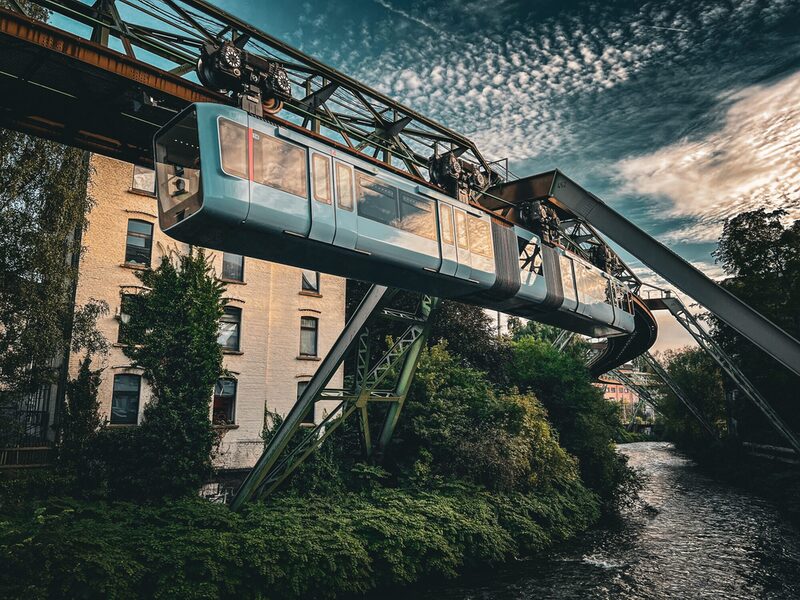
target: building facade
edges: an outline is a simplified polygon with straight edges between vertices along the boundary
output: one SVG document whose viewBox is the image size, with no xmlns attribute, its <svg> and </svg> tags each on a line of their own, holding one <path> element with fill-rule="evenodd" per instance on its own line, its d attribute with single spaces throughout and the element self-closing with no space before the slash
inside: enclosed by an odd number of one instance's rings
<svg viewBox="0 0 800 600">
<path fill-rule="evenodd" d="M 223 437 L 215 460 L 218 468 L 250 468 L 263 450 L 262 434 L 266 411 L 283 415 L 289 410 L 344 326 L 345 279 L 216 251 L 209 251 L 218 278 L 226 283 L 225 312 L 220 322 L 219 339 L 224 355 L 224 368 L 230 375 L 217 381 L 209 415 Z M 152 171 L 109 158 L 93 155 L 89 192 L 94 202 L 83 238 L 75 305 L 79 307 L 93 299 L 106 301 L 111 310 L 97 325 L 111 345 L 110 353 L 102 359 L 102 380 L 99 392 L 101 416 L 113 427 L 131 427 L 139 423 L 150 392 L 141 372 L 124 353 L 125 298 L 142 290 L 136 271 L 156 267 L 164 254 L 187 251 L 189 246 L 166 237 L 159 229 Z M 72 354 L 69 366 L 70 377 L 75 377 L 82 356 Z M 320 420 L 331 407 L 320 401 L 315 408 L 314 420 Z M 341 371 L 330 384 L 341 388 Z"/>
</svg>

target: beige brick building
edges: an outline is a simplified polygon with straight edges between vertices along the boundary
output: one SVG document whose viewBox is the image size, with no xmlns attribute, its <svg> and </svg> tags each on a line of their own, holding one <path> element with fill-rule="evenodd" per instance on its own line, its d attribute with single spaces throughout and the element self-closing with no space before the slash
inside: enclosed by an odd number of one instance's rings
<svg viewBox="0 0 800 600">
<path fill-rule="evenodd" d="M 345 279 L 252 259 L 211 251 L 216 274 L 227 283 L 226 310 L 219 334 L 224 351 L 224 366 L 232 376 L 217 383 L 210 416 L 224 434 L 216 463 L 223 468 L 250 468 L 263 448 L 261 437 L 266 409 L 285 415 L 295 401 L 299 390 L 308 381 L 344 326 Z M 84 237 L 75 305 L 80 306 L 93 298 L 107 302 L 111 313 L 97 324 L 113 347 L 102 361 L 103 373 L 99 396 L 102 417 L 113 426 L 135 426 L 150 395 L 146 382 L 124 353 L 119 325 L 125 321 L 124 296 L 141 290 L 135 271 L 157 265 L 161 256 L 173 249 L 186 252 L 186 245 L 170 239 L 158 228 L 157 203 L 151 192 L 153 173 L 116 160 L 94 155 L 89 192 L 95 202 Z M 75 376 L 81 356 L 72 355 L 69 367 L 71 377 Z M 317 405 L 314 419 L 320 420 L 327 406 Z M 331 384 L 341 388 L 341 372 Z"/>
</svg>

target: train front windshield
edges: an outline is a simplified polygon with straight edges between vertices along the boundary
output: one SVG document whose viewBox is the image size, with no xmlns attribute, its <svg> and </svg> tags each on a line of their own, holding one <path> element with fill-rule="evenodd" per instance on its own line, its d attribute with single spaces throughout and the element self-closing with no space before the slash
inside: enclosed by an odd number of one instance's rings
<svg viewBox="0 0 800 600">
<path fill-rule="evenodd" d="M 162 229 L 167 229 L 198 211 L 202 205 L 202 196 L 200 162 L 200 149 L 196 109 L 193 107 L 155 137 L 155 161 L 160 222 Z"/>
</svg>

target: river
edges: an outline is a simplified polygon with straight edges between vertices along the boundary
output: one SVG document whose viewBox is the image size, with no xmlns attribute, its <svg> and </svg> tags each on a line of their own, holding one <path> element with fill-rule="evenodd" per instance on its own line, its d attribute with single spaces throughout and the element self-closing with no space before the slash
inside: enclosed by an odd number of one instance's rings
<svg viewBox="0 0 800 600">
<path fill-rule="evenodd" d="M 590 532 L 577 543 L 558 549 L 554 554 L 516 563 L 480 576 L 416 590 L 404 597 L 425 600 L 595 599 L 752 599 L 756 600 L 800 598 L 800 532 L 785 521 L 768 501 L 706 477 L 668 443 L 625 444 L 620 450 L 629 456 L 631 465 L 644 473 L 648 480 L 641 496 L 651 509 L 640 507 L 626 511 L 614 526 Z"/>
</svg>

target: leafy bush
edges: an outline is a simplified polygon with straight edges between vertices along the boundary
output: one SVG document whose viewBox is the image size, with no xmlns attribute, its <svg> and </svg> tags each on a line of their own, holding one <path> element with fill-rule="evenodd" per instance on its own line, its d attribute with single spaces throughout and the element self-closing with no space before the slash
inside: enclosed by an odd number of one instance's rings
<svg viewBox="0 0 800 600">
<path fill-rule="evenodd" d="M 87 354 L 80 365 L 77 377 L 68 382 L 66 391 L 67 399 L 60 423 L 61 438 L 58 449 L 60 467 L 79 470 L 86 458 L 91 444 L 101 423 L 99 411 L 99 403 L 97 397 L 101 371 L 91 369 L 91 354 Z"/>
<path fill-rule="evenodd" d="M 109 491 L 118 498 L 135 499 L 151 499 L 193 494 L 211 474 L 211 455 L 216 439 L 209 416 L 213 388 L 222 371 L 222 352 L 217 342 L 218 322 L 223 310 L 223 286 L 213 275 L 211 265 L 202 250 L 188 255 L 164 256 L 158 269 L 136 273 L 148 291 L 136 295 L 128 304 L 130 319 L 125 328 L 126 352 L 136 365 L 144 369 L 144 374 L 154 393 L 144 408 L 144 420 L 137 428 L 104 430 L 98 438 L 94 454 L 97 464 L 106 464 L 100 480 L 108 481 Z"/>
<path fill-rule="evenodd" d="M 607 509 L 612 510 L 635 495 L 639 487 L 635 474 L 627 465 L 626 457 L 616 452 L 614 440 L 618 437 L 621 426 L 617 407 L 604 399 L 602 391 L 591 383 L 591 379 L 580 357 L 557 350 L 548 342 L 528 336 L 513 342 L 513 359 L 510 364 L 509 377 L 523 390 L 533 392 L 546 408 L 550 419 L 560 435 L 560 441 L 566 450 L 578 458 L 582 478 L 586 485 L 600 495 Z"/>
<path fill-rule="evenodd" d="M 492 386 L 485 374 L 459 362 L 458 358 L 449 353 L 445 344 L 438 344 L 421 355 L 415 380 L 400 422 L 391 456 L 402 472 L 415 476 L 424 484 L 430 476 L 457 478 L 495 490 L 510 491 L 515 490 L 526 491 L 561 480 L 577 479 L 576 462 L 559 446 L 557 436 L 550 426 L 544 409 L 533 394 L 501 393 Z"/>
<path fill-rule="evenodd" d="M 389 489 L 350 494 L 337 503 L 326 498 L 285 495 L 266 504 L 253 504 L 242 514 L 232 513 L 224 506 L 197 499 L 167 501 L 162 506 L 57 500 L 12 514 L 0 524 L 0 596 L 35 598 L 207 598 L 230 597 L 278 599 L 321 598 L 366 591 L 379 586 L 404 584 L 431 577 L 451 577 L 469 565 L 492 563 L 538 550 L 582 530 L 598 517 L 597 498 L 576 481 L 548 495 L 520 494 L 494 494 L 461 485 L 437 492 L 419 492 Z"/>
</svg>

